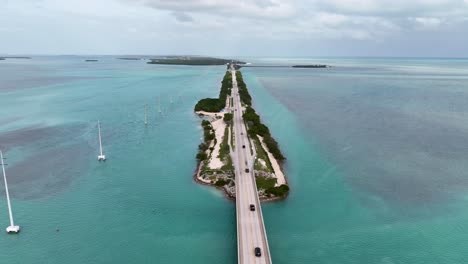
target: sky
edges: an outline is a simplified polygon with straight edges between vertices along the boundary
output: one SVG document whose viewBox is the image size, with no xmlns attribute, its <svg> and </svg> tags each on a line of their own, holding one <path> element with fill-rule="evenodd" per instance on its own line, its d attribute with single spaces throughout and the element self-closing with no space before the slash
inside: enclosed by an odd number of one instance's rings
<svg viewBox="0 0 468 264">
<path fill-rule="evenodd" d="M 398 57 L 468 57 L 468 0 L 232 0 L 228 1 L 220 0 L 0 0 L 0 54 L 50 54 L 54 55 L 73 54 L 81 55 L 94 54 L 110 55 L 119 54 L 144 54 L 155 55 L 182 54 L 228 56 L 389 56 Z"/>
</svg>

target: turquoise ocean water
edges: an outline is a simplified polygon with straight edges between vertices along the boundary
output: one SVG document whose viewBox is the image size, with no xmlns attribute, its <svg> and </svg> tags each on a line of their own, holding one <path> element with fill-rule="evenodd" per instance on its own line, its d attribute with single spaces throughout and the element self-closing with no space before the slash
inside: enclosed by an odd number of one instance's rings
<svg viewBox="0 0 468 264">
<path fill-rule="evenodd" d="M 8 159 L 7 171 L 15 221 L 23 228 L 19 235 L 0 235 L 0 263 L 236 263 L 235 206 L 218 191 L 193 183 L 192 176 L 196 164 L 194 158 L 202 133 L 192 109 L 198 99 L 217 95 L 225 67 L 147 66 L 144 61 L 123 61 L 110 57 L 99 57 L 99 62 L 84 62 L 82 57 L 59 56 L 0 61 L 0 145 Z M 247 68 L 243 72 L 257 108 L 288 158 L 285 168 L 291 185 L 291 194 L 285 201 L 263 205 L 264 216 L 274 263 L 468 263 L 468 257 L 468 173 L 468 60 L 438 59 L 289 58 L 244 58 L 256 64 L 291 64 L 324 63 L 336 66 L 329 69 Z M 96 123 L 99 118 L 102 124 L 104 150 L 109 160 L 104 163 L 97 162 L 98 144 Z M 0 229 L 8 226 L 7 203 L 0 188 Z M 146 128 L 143 123 L 143 105 L 148 103 L 149 123 Z M 161 102 L 162 113 L 158 114 L 158 96 Z"/>
</svg>

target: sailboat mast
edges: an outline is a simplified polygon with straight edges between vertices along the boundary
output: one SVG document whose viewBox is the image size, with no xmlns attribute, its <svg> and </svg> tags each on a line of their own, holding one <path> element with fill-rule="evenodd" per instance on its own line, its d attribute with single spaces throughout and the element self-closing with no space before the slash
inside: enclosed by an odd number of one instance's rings
<svg viewBox="0 0 468 264">
<path fill-rule="evenodd" d="M 0 157 L 2 164 L 3 175 L 4 179 L 6 196 L 7 196 L 7 201 L 9 213 L 10 222 L 10 226 L 14 226 L 14 224 L 12 212 L 10 200 L 8 188 L 6 176 L 4 163 L 3 154 L 1 150 L 0 151 Z"/>
<path fill-rule="evenodd" d="M 146 126 L 147 124 L 147 104 L 145 104 L 144 111 L 145 111 L 144 113 L 145 115 L 144 116 L 144 121 Z"/>
<path fill-rule="evenodd" d="M 161 111 L 161 107 L 160 96 L 158 96 L 158 107 L 159 113 L 163 112 Z"/>
<path fill-rule="evenodd" d="M 103 154 L 103 152 L 101 138 L 101 134 L 100 123 L 98 120 L 98 125 L 99 137 L 100 153 L 101 157 Z"/>
</svg>

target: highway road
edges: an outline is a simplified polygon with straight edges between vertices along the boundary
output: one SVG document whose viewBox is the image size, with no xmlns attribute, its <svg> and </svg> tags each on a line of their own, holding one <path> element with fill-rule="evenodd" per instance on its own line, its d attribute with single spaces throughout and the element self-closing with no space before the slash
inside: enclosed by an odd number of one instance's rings
<svg viewBox="0 0 468 264">
<path fill-rule="evenodd" d="M 238 264 L 245 264 L 255 263 L 262 264 L 271 264 L 271 259 L 266 232 L 264 225 L 262 212 L 253 173 L 254 169 L 254 161 L 256 153 L 251 154 L 250 147 L 250 143 L 247 137 L 247 133 L 245 125 L 242 118 L 242 111 L 240 98 L 238 94 L 238 88 L 235 74 L 235 70 L 231 69 L 233 81 L 233 86 L 232 93 L 234 104 L 234 115 L 233 120 L 234 124 L 235 146 L 235 150 L 231 153 L 235 169 L 236 197 L 237 236 L 238 238 Z M 255 247 L 259 247 L 261 251 L 261 257 L 255 255 Z M 250 204 L 255 205 L 255 211 L 251 211 Z M 249 172 L 245 172 L 248 167 Z"/>
</svg>

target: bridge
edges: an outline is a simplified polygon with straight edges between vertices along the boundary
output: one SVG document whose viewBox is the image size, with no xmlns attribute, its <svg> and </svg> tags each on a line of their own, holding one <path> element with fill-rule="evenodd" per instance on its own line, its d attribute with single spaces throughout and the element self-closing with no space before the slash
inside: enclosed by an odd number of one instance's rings
<svg viewBox="0 0 468 264">
<path fill-rule="evenodd" d="M 240 264 L 248 264 L 252 263 L 265 264 L 270 264 L 271 260 L 266 231 L 264 224 L 260 201 L 258 196 L 254 173 L 254 163 L 256 154 L 255 147 L 251 145 L 247 135 L 247 131 L 243 120 L 241 103 L 238 91 L 238 87 L 234 68 L 231 69 L 233 83 L 232 94 L 234 104 L 233 119 L 234 124 L 235 146 L 234 151 L 231 152 L 235 169 L 236 201 L 237 234 L 238 262 Z M 256 256 L 255 248 L 259 248 L 262 256 Z M 251 205 L 254 205 L 255 209 L 251 211 Z"/>
</svg>

